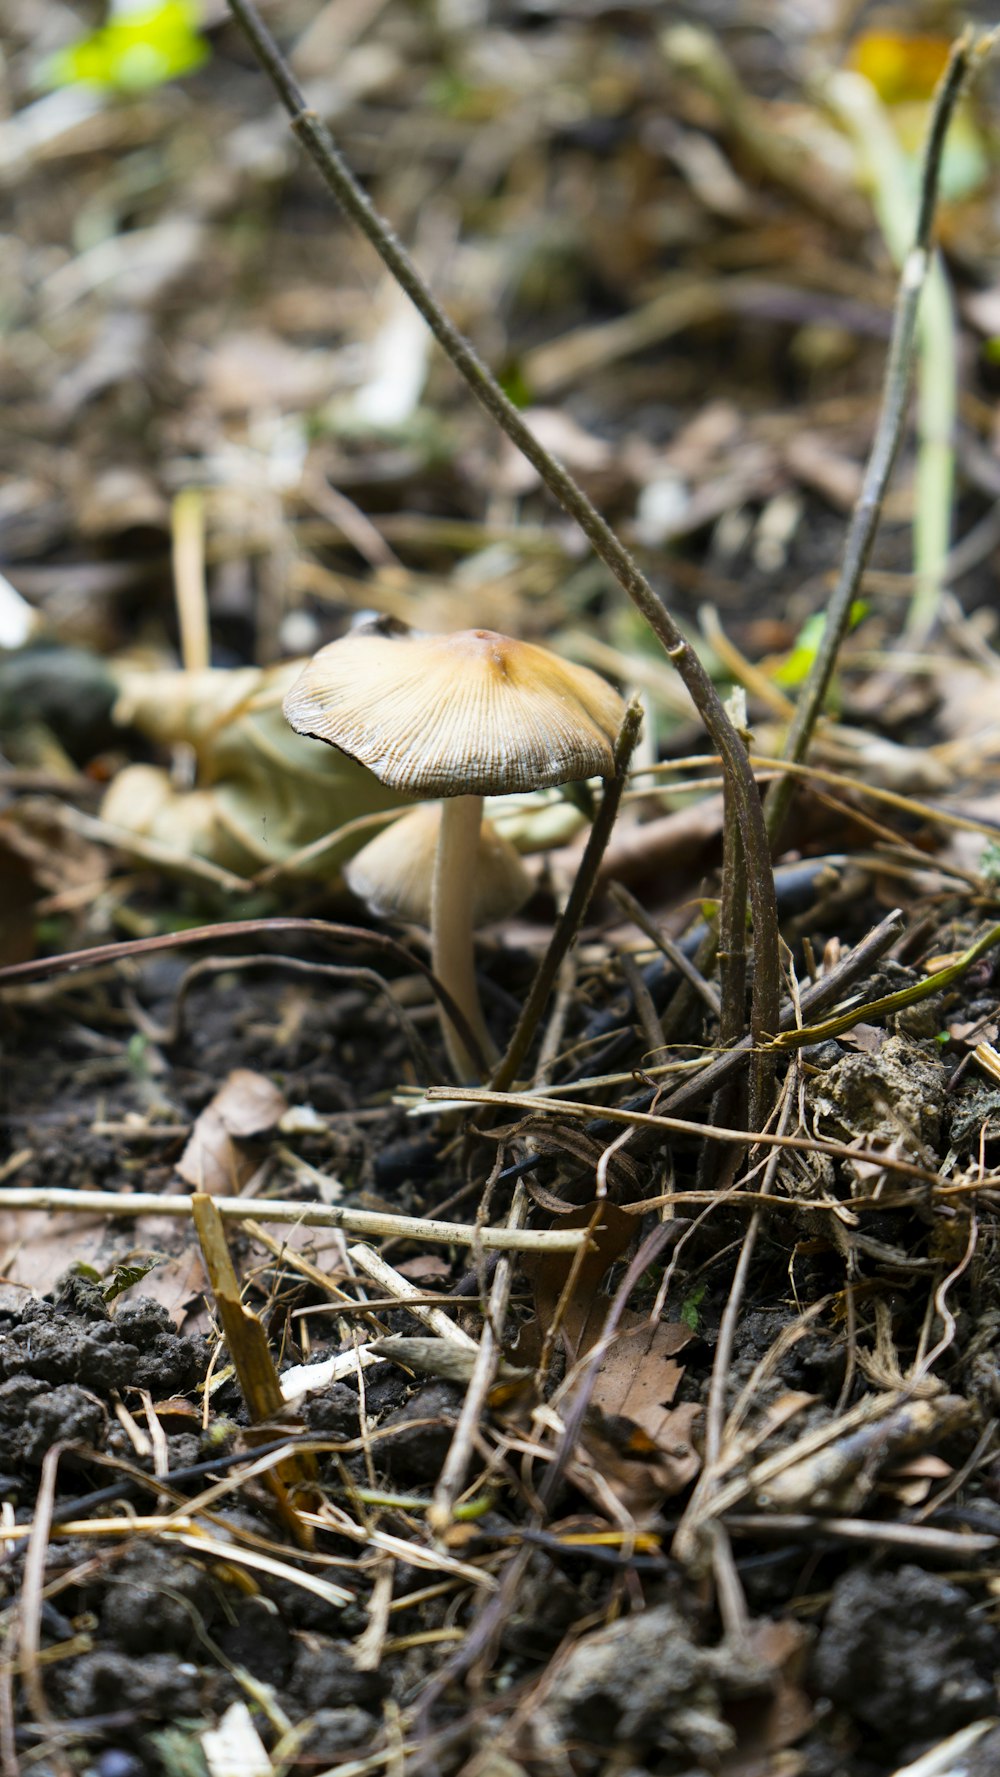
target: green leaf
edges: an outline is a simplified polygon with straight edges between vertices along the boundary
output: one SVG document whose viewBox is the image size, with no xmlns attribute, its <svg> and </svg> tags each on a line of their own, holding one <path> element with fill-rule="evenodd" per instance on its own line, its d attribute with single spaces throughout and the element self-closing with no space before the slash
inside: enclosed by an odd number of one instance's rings
<svg viewBox="0 0 1000 1777">
<path fill-rule="evenodd" d="M 162 0 L 161 4 L 143 7 L 111 18 L 107 24 L 53 55 L 44 66 L 43 79 L 49 86 L 91 85 L 128 94 L 148 90 L 196 69 L 207 59 L 210 50 L 199 30 L 199 10 L 192 0 Z"/>
<path fill-rule="evenodd" d="M 700 1320 L 700 1305 L 706 1292 L 706 1284 L 700 1284 L 695 1287 L 685 1299 L 680 1309 L 680 1319 L 693 1333 L 697 1332 Z"/>
<path fill-rule="evenodd" d="M 772 676 L 776 684 L 785 689 L 796 689 L 804 682 L 815 660 L 826 624 L 826 611 L 820 611 L 807 619 L 787 656 L 774 671 Z M 869 608 L 865 601 L 857 600 L 852 604 L 850 616 L 850 628 L 854 629 L 867 613 Z"/>
<path fill-rule="evenodd" d="M 131 1263 L 121 1263 L 116 1265 L 109 1276 L 102 1282 L 101 1292 L 105 1301 L 109 1303 L 126 1290 L 142 1280 L 151 1271 L 161 1264 L 167 1262 L 169 1255 L 161 1252 L 150 1252 L 142 1255 L 136 1255 Z"/>
</svg>

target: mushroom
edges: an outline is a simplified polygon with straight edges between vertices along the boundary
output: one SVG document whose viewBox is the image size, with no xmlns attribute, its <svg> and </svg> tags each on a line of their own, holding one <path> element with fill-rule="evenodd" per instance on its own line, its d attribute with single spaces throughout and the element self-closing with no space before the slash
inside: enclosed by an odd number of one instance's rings
<svg viewBox="0 0 1000 1777">
<path fill-rule="evenodd" d="M 613 744 L 625 712 L 621 696 L 592 670 L 564 662 L 545 649 L 480 628 L 441 636 L 411 632 L 376 621 L 359 627 L 318 651 L 286 696 L 283 711 L 295 731 L 325 741 L 366 765 L 385 786 L 411 795 L 444 798 L 432 875 L 431 924 L 433 970 L 463 1013 L 485 1056 L 495 1054 L 478 1000 L 473 956 L 474 882 L 485 796 L 522 792 L 613 772 Z M 451 1022 L 443 1021 L 448 1053 L 459 1079 L 475 1071 L 475 1063 Z"/>
<path fill-rule="evenodd" d="M 442 803 L 427 803 L 396 819 L 356 854 L 342 871 L 349 888 L 375 913 L 427 927 L 431 926 L 433 873 L 442 816 Z M 482 820 L 472 886 L 474 928 L 505 918 L 519 909 L 529 897 L 535 884 L 515 848 L 503 838 L 489 820 Z"/>
</svg>

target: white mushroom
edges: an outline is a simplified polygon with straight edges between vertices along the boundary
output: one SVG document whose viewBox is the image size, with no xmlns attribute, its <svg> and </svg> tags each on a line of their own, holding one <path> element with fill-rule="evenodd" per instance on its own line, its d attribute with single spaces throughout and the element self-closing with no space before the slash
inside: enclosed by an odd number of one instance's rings
<svg viewBox="0 0 1000 1777">
<path fill-rule="evenodd" d="M 485 1056 L 495 1053 L 480 1008 L 474 973 L 472 885 L 475 875 L 484 796 L 526 791 L 613 772 L 613 744 L 625 712 L 621 697 L 592 670 L 562 661 L 545 649 L 486 630 L 467 630 L 443 637 L 385 630 L 377 624 L 355 630 L 319 651 L 285 697 L 284 712 L 294 730 L 330 743 L 363 763 L 389 788 L 417 796 L 444 798 L 432 879 L 431 918 L 433 968 L 464 1014 Z M 459 1078 L 475 1071 L 474 1061 L 449 1020 L 444 1023 L 448 1052 Z"/>
</svg>

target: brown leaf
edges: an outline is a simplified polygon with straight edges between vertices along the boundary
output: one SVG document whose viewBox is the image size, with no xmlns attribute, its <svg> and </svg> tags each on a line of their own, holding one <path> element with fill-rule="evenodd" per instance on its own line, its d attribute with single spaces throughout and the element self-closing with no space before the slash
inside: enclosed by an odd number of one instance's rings
<svg viewBox="0 0 1000 1777">
<path fill-rule="evenodd" d="M 572 1470 L 574 1484 L 599 1508 L 606 1511 L 606 1494 L 608 1489 L 638 1523 L 656 1514 L 665 1499 L 683 1490 L 697 1476 L 701 1459 L 693 1443 L 694 1428 L 703 1411 L 699 1403 L 685 1402 L 663 1414 L 657 1441 L 652 1441 L 642 1429 L 626 1418 L 606 1417 L 593 1412 L 588 1415 L 581 1437 L 582 1448 Z"/>
<path fill-rule="evenodd" d="M 581 1255 L 556 1252 L 530 1261 L 524 1266 L 532 1280 L 538 1321 L 543 1335 L 552 1327 L 565 1289 L 570 1286 L 567 1300 L 563 1303 L 560 1333 L 569 1358 L 574 1359 L 597 1342 L 611 1299 L 598 1293 L 598 1287 L 609 1266 L 625 1252 L 637 1229 L 636 1217 L 603 1200 L 579 1207 L 560 1220 L 561 1227 L 587 1227 L 596 1220 L 591 1244 Z"/>
<path fill-rule="evenodd" d="M 725 1711 L 736 1732 L 736 1744 L 722 1757 L 720 1777 L 772 1777 L 778 1768 L 775 1756 L 800 1739 L 813 1723 L 813 1708 L 803 1687 L 809 1643 L 808 1632 L 799 1624 L 787 1620 L 774 1622 L 764 1619 L 751 1626 L 747 1650 L 752 1660 L 763 1670 L 771 1669 L 771 1689 L 766 1694 L 730 1703 Z"/>
<path fill-rule="evenodd" d="M 604 1481 L 634 1517 L 655 1509 L 663 1499 L 682 1490 L 696 1477 L 701 1460 L 692 1443 L 693 1429 L 702 1412 L 698 1403 L 671 1404 L 685 1371 L 673 1358 L 692 1339 L 690 1328 L 680 1323 L 651 1323 L 636 1314 L 610 1344 L 594 1384 L 582 1438 L 585 1449 L 600 1470 Z"/>
<path fill-rule="evenodd" d="M 670 1417 L 672 1401 L 685 1371 L 672 1359 L 691 1341 L 691 1330 L 682 1323 L 659 1323 L 651 1325 L 644 1319 L 616 1334 L 605 1356 L 591 1394 L 591 1404 L 607 1415 L 626 1417 L 645 1432 L 654 1444 L 660 1444 L 662 1429 Z"/>
<path fill-rule="evenodd" d="M 194 1189 L 211 1194 L 238 1194 L 257 1170 L 259 1159 L 240 1144 L 273 1128 L 289 1108 L 283 1095 L 267 1077 L 246 1069 L 234 1070 L 198 1118 L 176 1169 L 180 1177 Z"/>
</svg>

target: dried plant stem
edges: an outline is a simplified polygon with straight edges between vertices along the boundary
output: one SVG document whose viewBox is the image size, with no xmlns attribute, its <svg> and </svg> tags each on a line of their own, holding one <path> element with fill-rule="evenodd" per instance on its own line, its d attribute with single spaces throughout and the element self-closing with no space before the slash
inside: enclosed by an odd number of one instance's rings
<svg viewBox="0 0 1000 1777">
<path fill-rule="evenodd" d="M 514 1270 L 509 1258 L 502 1258 L 497 1266 L 490 1289 L 489 1303 L 473 1370 L 448 1452 L 441 1470 L 427 1516 L 428 1525 L 439 1535 L 444 1535 L 452 1521 L 455 1503 L 464 1485 L 487 1400 L 502 1353 L 500 1339 L 508 1310 Z M 523 1185 L 517 1184 L 506 1223 L 511 1228 L 523 1227 L 530 1209 L 530 1201 Z"/>
<path fill-rule="evenodd" d="M 477 1342 L 440 1307 L 427 1305 L 414 1285 L 391 1266 L 382 1256 L 369 1246 L 358 1243 L 348 1249 L 348 1258 L 355 1267 L 383 1288 L 389 1297 L 402 1305 L 440 1338 L 469 1350 L 478 1350 Z"/>
<path fill-rule="evenodd" d="M 42 1614 L 46 1558 L 51 1533 L 59 1461 L 68 1447 L 66 1441 L 57 1441 L 47 1450 L 43 1462 L 21 1582 L 18 1616 L 17 1642 L 24 1696 L 31 1715 L 38 1727 L 46 1730 L 51 1749 L 52 1767 L 59 1777 L 72 1777 L 72 1768 L 56 1737 L 57 1727 L 44 1690 L 40 1665 Z"/>
<path fill-rule="evenodd" d="M 587 1238 L 584 1231 L 568 1229 L 540 1230 L 485 1227 L 351 1209 L 335 1205 L 219 1196 L 211 1199 L 222 1219 L 337 1227 L 369 1237 L 384 1236 L 436 1243 L 525 1252 L 572 1251 Z M 115 1217 L 135 1217 L 148 1214 L 190 1217 L 193 1212 L 191 1195 L 166 1196 L 153 1193 L 107 1192 L 44 1187 L 0 1188 L 0 1210 L 43 1210 Z"/>
<path fill-rule="evenodd" d="M 672 1133 L 715 1141 L 725 1145 L 774 1147 L 870 1165 L 887 1174 L 894 1173 L 932 1185 L 941 1183 L 941 1175 L 930 1168 L 889 1154 L 826 1139 L 803 1136 L 782 1136 L 769 1132 L 715 1126 L 622 1106 L 597 1107 L 589 1102 L 549 1097 L 527 1092 L 495 1092 L 490 1089 L 463 1088 L 429 1088 L 423 1097 L 429 1106 L 462 1104 L 492 1106 L 531 1115 L 556 1116 L 566 1121 L 591 1120 L 599 1109 L 601 1122 L 621 1125 L 660 1135 Z M 0 1208 L 17 1192 L 0 1190 Z M 994 1184 L 993 1174 L 978 1182 L 980 1190 Z"/>
<path fill-rule="evenodd" d="M 344 161 L 324 123 L 309 108 L 285 60 L 250 0 L 230 0 L 230 6 L 290 116 L 292 127 L 341 208 L 360 229 L 426 321 L 435 338 L 481 404 L 536 470 L 551 494 L 580 527 L 597 554 L 653 630 L 682 679 L 718 749 L 738 813 L 747 858 L 756 950 L 753 1007 L 753 1036 L 759 1043 L 776 1029 L 780 983 L 777 916 L 770 851 L 761 805 L 744 747 L 700 659 L 627 550 L 566 469 L 543 448 L 472 346 L 446 315 L 398 239 L 376 210 Z M 760 1058 L 761 1081 L 769 1066 L 765 1058 Z"/>
<path fill-rule="evenodd" d="M 556 922 L 548 947 L 537 971 L 505 1053 L 491 1078 L 492 1090 L 503 1090 L 514 1081 L 527 1053 L 562 964 L 585 917 L 600 865 L 612 832 L 628 776 L 630 759 L 642 724 L 642 709 L 638 700 L 631 701 L 615 744 L 615 775 L 605 780 L 601 804 L 593 823 L 566 906 Z"/>
<path fill-rule="evenodd" d="M 975 46 L 968 31 L 954 46 L 936 94 L 923 160 L 914 242 L 905 261 L 899 285 L 878 423 L 860 494 L 851 517 L 837 584 L 829 603 L 823 635 L 791 723 L 784 750 L 786 759 L 798 763 L 805 757 L 822 708 L 878 526 L 884 496 L 902 439 L 911 380 L 918 311 L 930 263 L 931 231 L 936 207 L 941 161 L 947 130 L 972 63 L 984 54 L 988 39 Z M 766 823 L 772 844 L 779 842 L 793 792 L 793 780 L 786 776 L 773 783 L 766 797 Z"/>
<path fill-rule="evenodd" d="M 720 992 L 719 1044 L 725 1051 L 736 1044 L 744 1034 L 747 967 L 746 921 L 747 903 L 746 860 L 731 795 L 727 785 L 724 795 L 724 854 L 729 860 L 719 912 L 718 949 L 717 958 Z M 740 1123 L 744 1113 L 740 1076 L 734 1075 L 716 1090 L 710 1109 L 709 1122 L 713 1124 Z M 710 1144 L 706 1144 L 699 1159 L 699 1182 L 707 1185 L 712 1182 L 709 1169 L 716 1164 Z M 765 1119 L 766 1109 L 751 1098 L 748 1109 L 750 1126 L 755 1127 Z M 729 1170 L 732 1175 L 739 1164 L 739 1155 L 729 1157 Z"/>
<path fill-rule="evenodd" d="M 735 1336 L 762 1217 L 761 1206 L 755 1207 L 745 1234 L 718 1333 L 705 1416 L 703 1469 L 671 1545 L 675 1558 L 686 1564 L 697 1558 L 704 1536 L 710 1503 L 717 1487 L 717 1472 L 724 1445 L 726 1389 L 731 1370 Z M 797 1076 L 794 1067 L 784 1083 L 778 1127 L 778 1136 L 784 1136 L 796 1100 L 792 1083 Z M 720 1529 L 715 1526 L 711 1545 L 716 1574 L 732 1566 L 727 1542 L 720 1546 Z M 761 1197 L 771 1194 L 781 1150 L 775 1146 L 769 1157 L 760 1188 Z M 731 1586 L 735 1573 L 724 1574 Z"/>
<path fill-rule="evenodd" d="M 265 1328 L 259 1318 L 244 1304 L 217 1203 L 208 1193 L 196 1193 L 192 1199 L 192 1214 L 213 1299 L 251 1422 L 258 1424 L 282 1413 L 284 1398 Z M 266 1484 L 273 1495 L 277 1514 L 300 1548 L 310 1549 L 315 1545 L 311 1529 L 305 1524 L 290 1495 L 304 1488 L 307 1504 L 315 1504 L 312 1486 L 317 1472 L 312 1457 L 296 1455 L 267 1471 Z"/>
</svg>

